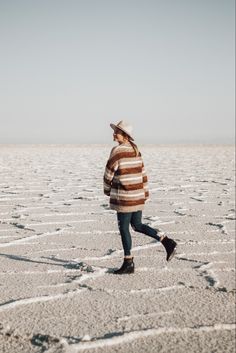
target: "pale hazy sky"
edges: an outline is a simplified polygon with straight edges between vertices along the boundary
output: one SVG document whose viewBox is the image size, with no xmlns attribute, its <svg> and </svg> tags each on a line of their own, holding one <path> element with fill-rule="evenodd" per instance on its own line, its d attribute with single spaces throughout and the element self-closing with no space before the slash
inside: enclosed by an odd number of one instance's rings
<svg viewBox="0 0 236 353">
<path fill-rule="evenodd" d="M 134 135 L 137 143 L 184 143 L 188 142 L 227 143 L 234 143 L 234 94 L 235 90 L 234 49 L 234 0 L 32 0 L 0 0 L 0 143 L 112 143 L 112 131 L 108 123 L 124 119 L 134 125 Z"/>
</svg>

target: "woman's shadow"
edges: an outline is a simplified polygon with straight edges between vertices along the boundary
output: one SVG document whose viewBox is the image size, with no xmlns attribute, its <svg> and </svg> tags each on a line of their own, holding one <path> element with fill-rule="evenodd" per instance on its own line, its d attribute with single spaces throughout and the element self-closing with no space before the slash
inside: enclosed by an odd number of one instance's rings
<svg viewBox="0 0 236 353">
<path fill-rule="evenodd" d="M 4 254 L 0 253 L 0 257 L 1 256 L 8 258 L 12 260 L 28 262 L 31 263 L 44 264 L 56 266 L 61 266 L 66 269 L 73 269 L 84 270 L 87 272 L 94 272 L 94 270 L 92 266 L 85 263 L 84 262 L 70 261 L 63 259 L 58 258 L 54 256 L 47 257 L 43 256 L 40 258 L 53 261 L 55 262 L 50 262 L 35 260 L 23 256 L 8 254 Z M 107 273 L 113 273 L 114 269 L 115 268 L 107 268 Z"/>
</svg>

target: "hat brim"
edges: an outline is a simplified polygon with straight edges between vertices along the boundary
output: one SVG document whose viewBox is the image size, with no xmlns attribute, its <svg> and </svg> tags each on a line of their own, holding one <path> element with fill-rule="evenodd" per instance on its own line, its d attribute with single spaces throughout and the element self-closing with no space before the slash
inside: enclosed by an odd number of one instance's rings
<svg viewBox="0 0 236 353">
<path fill-rule="evenodd" d="M 134 141 L 133 137 L 123 129 L 120 127 L 112 123 L 110 123 L 110 126 L 113 130 L 118 129 L 122 131 L 129 136 L 132 141 Z"/>
</svg>

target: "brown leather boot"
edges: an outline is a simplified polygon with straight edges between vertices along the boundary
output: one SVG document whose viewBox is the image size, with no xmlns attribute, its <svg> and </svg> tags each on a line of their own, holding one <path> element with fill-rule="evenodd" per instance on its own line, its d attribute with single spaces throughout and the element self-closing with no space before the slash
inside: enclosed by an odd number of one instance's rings
<svg viewBox="0 0 236 353">
<path fill-rule="evenodd" d="M 167 253 L 167 255 L 166 260 L 169 261 L 172 259 L 176 252 L 176 248 L 177 244 L 174 240 L 169 238 L 166 235 L 161 241 L 161 242 L 165 248 Z"/>
<path fill-rule="evenodd" d="M 134 266 L 133 257 L 131 258 L 124 258 L 124 260 L 122 265 L 120 269 L 114 271 L 113 273 L 116 274 L 129 274 L 134 273 Z"/>
</svg>

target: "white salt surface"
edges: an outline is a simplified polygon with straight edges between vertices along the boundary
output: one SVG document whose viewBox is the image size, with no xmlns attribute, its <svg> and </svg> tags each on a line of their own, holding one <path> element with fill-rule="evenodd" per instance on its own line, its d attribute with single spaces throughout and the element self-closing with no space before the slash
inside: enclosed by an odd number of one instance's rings
<svg viewBox="0 0 236 353">
<path fill-rule="evenodd" d="M 223 145 L 206 146 L 202 145 L 182 146 L 164 145 L 140 146 L 149 178 L 150 198 L 143 212 L 143 221 L 178 241 L 178 253 L 170 263 L 166 263 L 164 249 L 161 244 L 132 230 L 135 273 L 131 275 L 115 276 L 111 271 L 122 264 L 123 252 L 117 226 L 116 213 L 109 209 L 108 199 L 103 193 L 103 173 L 112 145 L 34 145 L 0 145 L 0 165 L 1 169 L 0 188 L 0 352 L 19 353 L 47 352 L 51 353 L 96 352 L 160 353 L 211 352 L 235 352 L 235 252 L 234 147 Z"/>
</svg>

